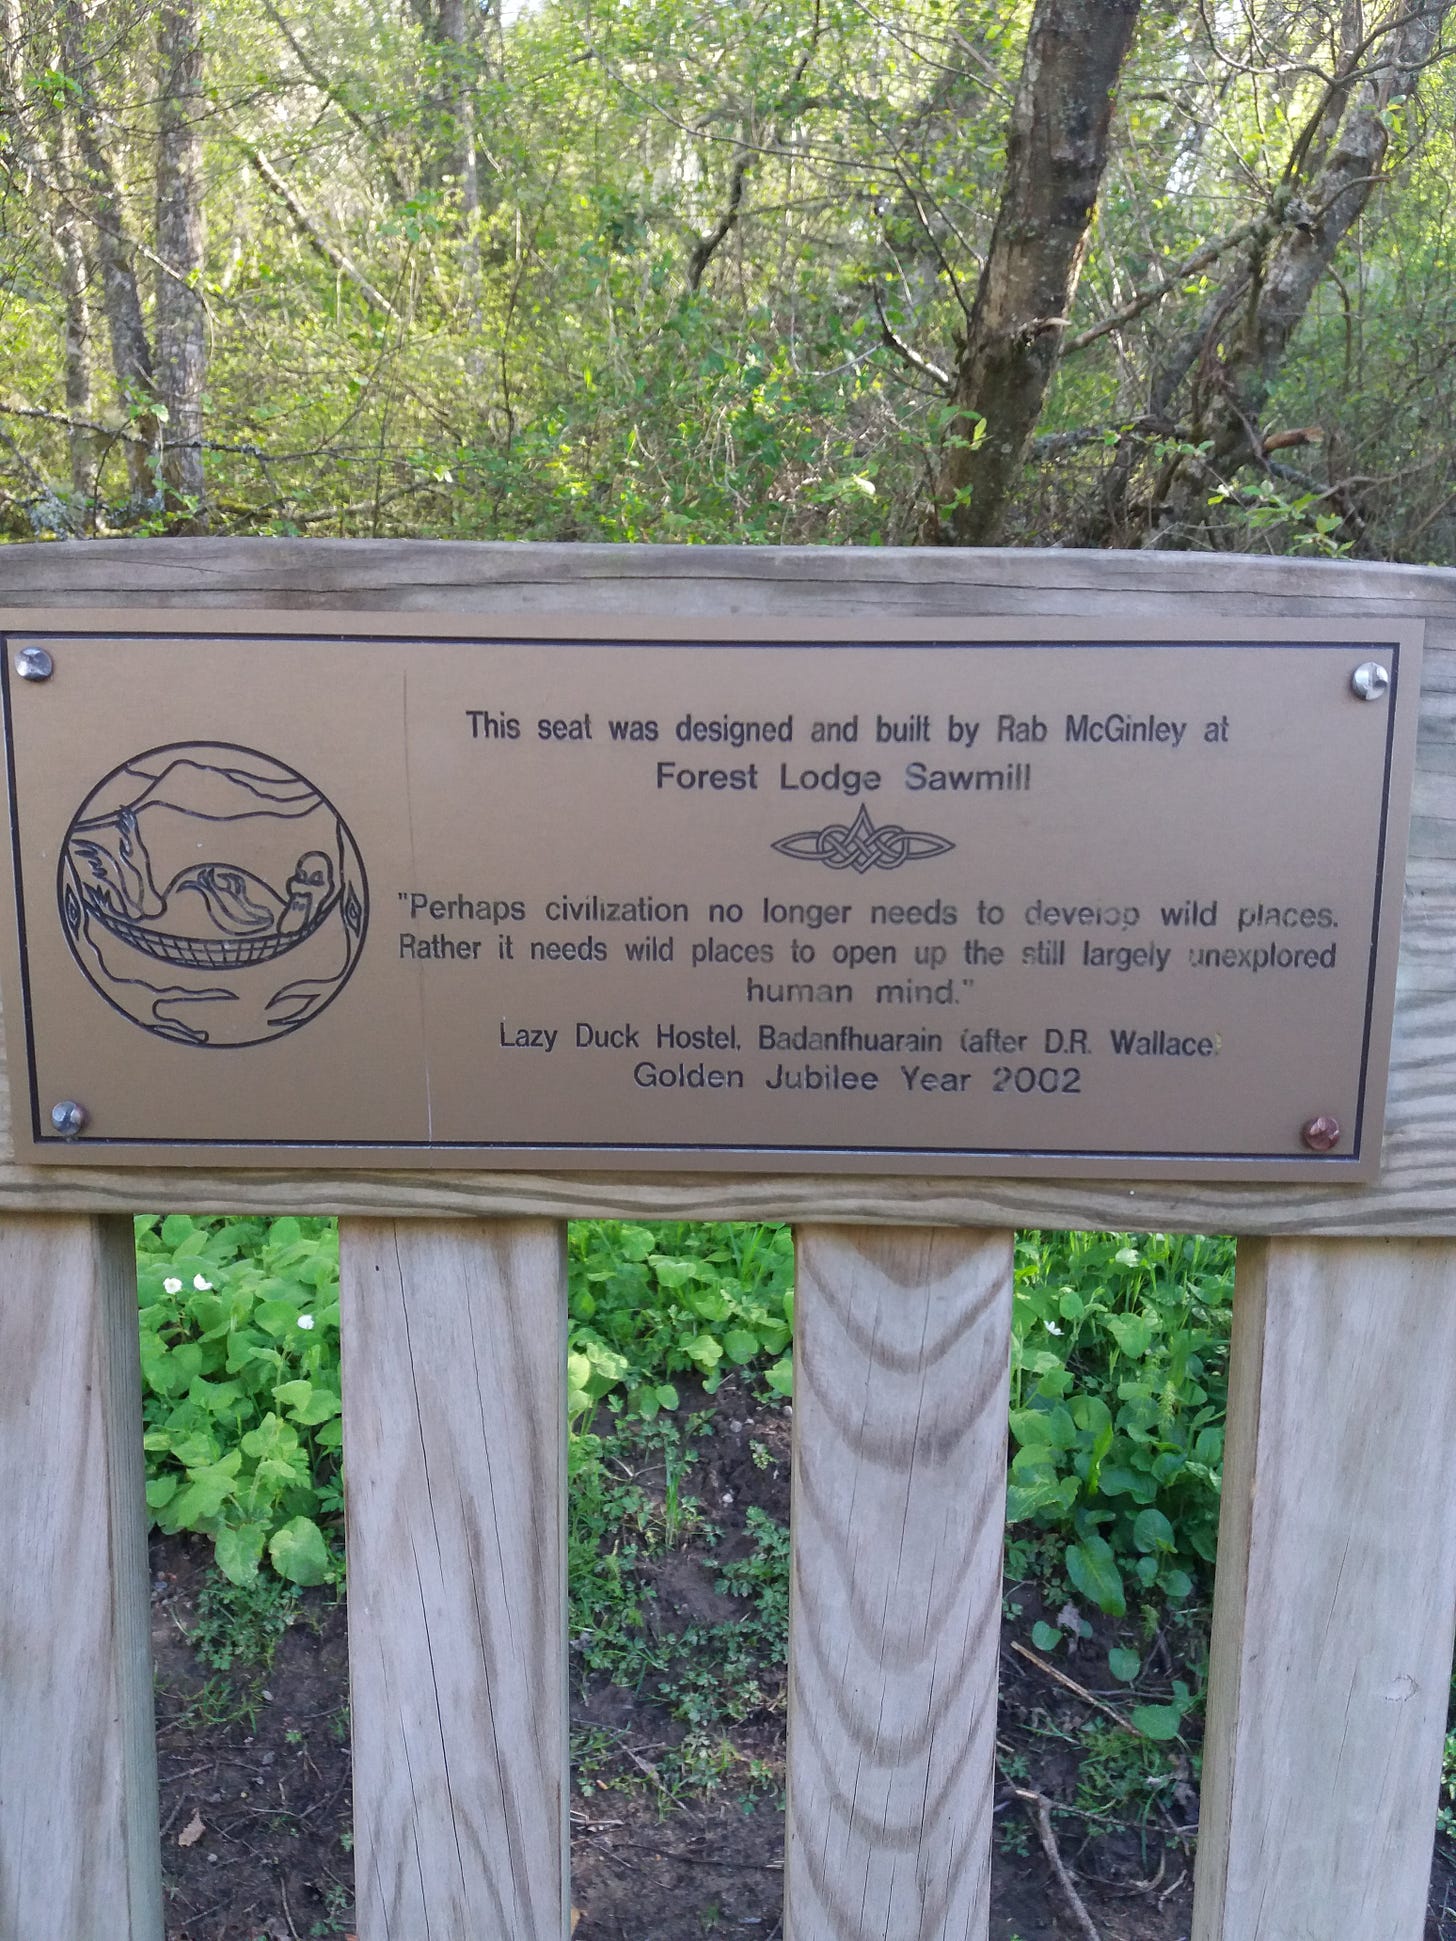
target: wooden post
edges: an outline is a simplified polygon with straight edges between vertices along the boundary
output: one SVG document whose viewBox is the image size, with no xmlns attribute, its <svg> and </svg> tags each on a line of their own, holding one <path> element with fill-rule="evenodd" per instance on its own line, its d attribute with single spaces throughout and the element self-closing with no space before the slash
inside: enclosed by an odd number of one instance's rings
<svg viewBox="0 0 1456 1941">
<path fill-rule="evenodd" d="M 161 1941 L 163 1930 L 151 1661 L 134 1242 L 130 1218 L 10 1214 L 0 1220 L 0 1677 L 0 1935 L 15 1941 Z"/>
<path fill-rule="evenodd" d="M 1012 1292 L 1011 1232 L 809 1227 L 798 1235 L 785 1941 L 972 1941 L 987 1934 Z"/>
<path fill-rule="evenodd" d="M 361 1941 L 416 1941 L 469 1936 L 471 1941 L 562 1941 L 567 1932 L 567 1742 L 565 1606 L 565 1230 L 554 1222 L 341 1221 L 344 1406 L 358 1921 Z"/>
<path fill-rule="evenodd" d="M 1423 1930 L 1456 1614 L 1456 1246 L 1447 1241 L 1241 1241 L 1238 1265 L 1193 1941 L 1417 1941 Z"/>
</svg>

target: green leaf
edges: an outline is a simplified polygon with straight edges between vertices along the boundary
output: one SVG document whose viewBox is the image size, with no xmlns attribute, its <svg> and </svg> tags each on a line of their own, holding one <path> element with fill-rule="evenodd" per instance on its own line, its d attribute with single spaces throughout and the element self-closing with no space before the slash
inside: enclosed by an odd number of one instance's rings
<svg viewBox="0 0 1456 1941">
<path fill-rule="evenodd" d="M 1068 1546 L 1065 1555 L 1067 1572 L 1074 1586 L 1108 1615 L 1120 1617 L 1126 1614 L 1126 1599 L 1122 1578 L 1110 1545 L 1101 1536 L 1089 1535 L 1081 1543 Z"/>
<path fill-rule="evenodd" d="M 253 1581 L 257 1576 L 266 1535 L 266 1527 L 260 1523 L 246 1523 L 241 1525 L 225 1527 L 217 1532 L 214 1542 L 214 1553 L 218 1567 L 231 1582 L 241 1585 Z"/>
<path fill-rule="evenodd" d="M 723 1340 L 723 1348 L 730 1360 L 742 1364 L 752 1359 L 758 1353 L 760 1345 L 758 1335 L 748 1329 L 740 1327 L 727 1330 Z"/>
<path fill-rule="evenodd" d="M 624 1225 L 617 1232 L 617 1243 L 625 1260 L 638 1262 L 645 1261 L 656 1249 L 657 1243 L 656 1236 L 650 1229 L 640 1226 Z"/>
<path fill-rule="evenodd" d="M 273 1534 L 268 1543 L 268 1553 L 276 1571 L 288 1581 L 304 1586 L 314 1586 L 326 1582 L 329 1574 L 329 1558 L 323 1535 L 316 1523 L 307 1517 L 296 1516 Z"/>
<path fill-rule="evenodd" d="M 1133 1523 L 1133 1540 L 1141 1552 L 1172 1551 L 1175 1541 L 1174 1528 L 1166 1515 L 1155 1507 L 1146 1507 L 1139 1512 Z"/>
<path fill-rule="evenodd" d="M 791 1355 L 785 1355 L 767 1369 L 764 1378 L 769 1388 L 779 1395 L 791 1398 L 793 1391 L 793 1368 Z"/>
<path fill-rule="evenodd" d="M 1163 1571 L 1160 1582 L 1167 1596 L 1175 1600 L 1184 1600 L 1192 1594 L 1194 1587 L 1193 1578 L 1185 1571 L 1177 1567 Z"/>
<path fill-rule="evenodd" d="M 180 1214 L 171 1214 L 162 1222 L 161 1237 L 164 1244 L 168 1249 L 175 1249 L 193 1232 L 194 1221 L 188 1216 Z"/>
<path fill-rule="evenodd" d="M 1033 1625 L 1031 1635 L 1033 1644 L 1042 1652 L 1051 1652 L 1062 1640 L 1063 1633 L 1057 1628 L 1044 1621 L 1038 1621 Z"/>
<path fill-rule="evenodd" d="M 1138 1652 L 1122 1647 L 1114 1647 L 1108 1651 L 1108 1661 L 1109 1669 L 1113 1677 L 1124 1683 L 1131 1683 L 1138 1677 L 1141 1667 L 1141 1660 Z"/>
<path fill-rule="evenodd" d="M 1154 1333 L 1154 1323 L 1145 1315 L 1108 1314 L 1107 1325 L 1123 1354 L 1132 1360 L 1138 1360 L 1146 1355 Z"/>
<path fill-rule="evenodd" d="M 1177 1738 L 1181 1727 L 1181 1715 L 1177 1707 L 1165 1705 L 1142 1705 L 1132 1708 L 1128 1716 L 1132 1723 L 1149 1738 L 1160 1741 L 1169 1741 Z"/>
</svg>

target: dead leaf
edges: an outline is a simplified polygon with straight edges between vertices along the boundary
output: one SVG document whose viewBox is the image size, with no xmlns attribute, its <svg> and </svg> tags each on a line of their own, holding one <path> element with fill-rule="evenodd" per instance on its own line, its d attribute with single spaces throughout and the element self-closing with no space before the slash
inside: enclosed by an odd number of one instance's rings
<svg viewBox="0 0 1456 1941">
<path fill-rule="evenodd" d="M 573 1906 L 570 1911 L 570 1932 L 574 1933 L 582 1917 L 582 1910 Z"/>
<path fill-rule="evenodd" d="M 179 1835 L 177 1845 L 188 1849 L 198 1841 L 206 1830 L 199 1811 L 194 1811 L 192 1819 Z"/>
</svg>

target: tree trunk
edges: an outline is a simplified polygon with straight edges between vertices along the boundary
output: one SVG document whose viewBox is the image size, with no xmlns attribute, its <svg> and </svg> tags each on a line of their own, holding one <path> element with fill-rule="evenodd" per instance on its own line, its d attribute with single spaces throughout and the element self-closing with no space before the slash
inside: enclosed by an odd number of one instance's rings
<svg viewBox="0 0 1456 1941">
<path fill-rule="evenodd" d="M 73 421 L 68 436 L 72 491 L 81 507 L 91 498 L 96 486 L 94 436 L 84 425 L 93 415 L 91 348 L 92 327 L 88 291 L 88 267 L 80 223 L 74 210 L 74 161 L 70 134 L 63 121 L 56 144 L 58 195 L 53 235 L 61 268 L 65 310 L 64 371 L 67 416 Z"/>
<path fill-rule="evenodd" d="M 1346 49 L 1345 72 L 1330 91 L 1330 104 L 1311 126 L 1313 169 L 1291 211 L 1292 219 L 1256 273 L 1242 329 L 1225 344 L 1203 435 L 1213 437 L 1212 467 L 1222 478 L 1262 455 L 1258 428 L 1290 343 L 1337 252 L 1372 196 L 1389 144 L 1388 114 L 1395 103 L 1409 95 L 1434 51 L 1453 0 L 1398 0 L 1366 47 L 1358 43 Z M 1357 35 L 1359 8 L 1350 10 Z"/>
<path fill-rule="evenodd" d="M 94 488 L 94 457 L 91 434 L 77 421 L 92 417 L 90 342 L 91 332 L 85 251 L 76 210 L 72 144 L 63 114 L 58 118 L 51 146 L 34 120 L 24 72 L 24 28 L 19 0 L 5 0 L 0 20 L 3 37 L 0 66 L 11 110 L 12 138 L 22 161 L 46 199 L 49 233 L 60 269 L 64 315 L 64 380 L 67 417 L 73 421 L 68 433 L 71 485 L 78 513 Z"/>
<path fill-rule="evenodd" d="M 156 496 L 156 451 L 158 435 L 152 362 L 135 271 L 133 247 L 125 230 L 121 198 L 103 137 L 94 66 L 87 43 L 87 22 L 80 0 L 63 0 L 60 17 L 63 62 L 73 90 L 84 199 L 94 230 L 115 376 L 134 437 L 124 442 L 132 501 L 148 503 Z"/>
<path fill-rule="evenodd" d="M 162 266 L 157 285 L 156 327 L 158 396 L 167 413 L 163 439 L 163 471 L 169 511 L 179 516 L 174 530 L 206 530 L 202 452 L 202 397 L 206 368 L 205 316 L 199 288 L 205 261 L 199 123 L 202 102 L 203 59 L 197 0 L 167 0 L 159 15 L 159 135 L 156 218 L 157 247 Z"/>
<path fill-rule="evenodd" d="M 1004 184 L 990 245 L 953 377 L 951 420 L 922 537 L 932 544 L 988 545 L 998 538 L 1053 371 L 1081 270 L 1091 218 L 1107 161 L 1114 89 L 1137 24 L 1141 0 L 1036 0 L 1009 132 Z"/>
<path fill-rule="evenodd" d="M 1413 92 L 1456 0 L 1396 0 L 1373 32 L 1366 32 L 1360 7 L 1346 7 L 1342 57 L 1324 96 L 1294 144 L 1264 224 L 1251 234 L 1248 250 L 1208 301 L 1193 331 L 1179 342 L 1155 379 L 1148 417 L 1185 447 L 1205 446 L 1203 454 L 1163 460 L 1135 506 L 1132 489 L 1145 464 L 1145 447 L 1137 437 L 1126 437 L 1093 509 L 1076 531 L 1080 544 L 1128 544 L 1158 525 L 1170 530 L 1201 524 L 1210 488 L 1223 487 L 1248 465 L 1264 464 L 1267 406 L 1289 349 L 1317 289 L 1376 189 L 1390 143 L 1390 108 Z"/>
</svg>

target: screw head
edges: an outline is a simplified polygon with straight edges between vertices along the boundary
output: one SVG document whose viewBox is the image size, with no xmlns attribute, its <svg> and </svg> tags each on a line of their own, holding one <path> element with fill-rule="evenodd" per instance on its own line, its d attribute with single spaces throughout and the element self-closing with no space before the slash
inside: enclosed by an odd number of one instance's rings
<svg viewBox="0 0 1456 1941">
<path fill-rule="evenodd" d="M 18 652 L 14 661 L 14 668 L 19 678 L 31 681 L 42 681 L 50 678 L 54 670 L 53 658 L 47 650 L 38 646 L 27 646 Z"/>
<path fill-rule="evenodd" d="M 1360 699 L 1371 701 L 1381 699 L 1388 693 L 1390 686 L 1390 674 L 1388 669 L 1379 663 L 1371 661 L 1360 664 L 1351 675 L 1351 688 Z"/>
<path fill-rule="evenodd" d="M 81 1104 L 73 1100 L 62 1100 L 51 1107 L 50 1119 L 54 1130 L 64 1138 L 70 1139 L 79 1136 L 88 1123 L 89 1115 Z"/>
<path fill-rule="evenodd" d="M 1319 1115 L 1306 1122 L 1302 1129 L 1301 1135 L 1304 1145 L 1312 1151 L 1323 1153 L 1331 1151 L 1339 1142 L 1342 1135 L 1339 1122 L 1330 1115 Z"/>
</svg>

